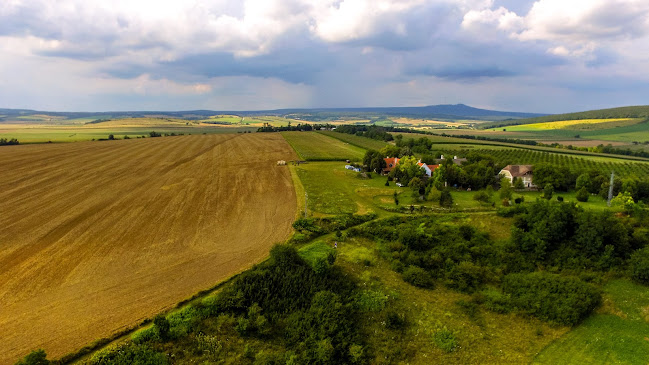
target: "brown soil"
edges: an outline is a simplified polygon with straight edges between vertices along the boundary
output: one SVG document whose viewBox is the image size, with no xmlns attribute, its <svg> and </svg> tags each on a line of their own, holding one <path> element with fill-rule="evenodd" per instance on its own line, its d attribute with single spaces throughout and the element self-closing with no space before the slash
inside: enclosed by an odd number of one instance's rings
<svg viewBox="0 0 649 365">
<path fill-rule="evenodd" d="M 0 364 L 11 363 L 34 349 L 44 348 L 50 358 L 60 357 L 93 341 L 134 325 L 217 283 L 265 258 L 272 244 L 286 239 L 296 212 L 296 198 L 288 168 L 276 166 L 276 161 L 296 159 L 294 152 L 279 134 L 246 134 L 242 135 L 203 135 L 46 145 L 0 146 L 0 304 Z"/>
</svg>

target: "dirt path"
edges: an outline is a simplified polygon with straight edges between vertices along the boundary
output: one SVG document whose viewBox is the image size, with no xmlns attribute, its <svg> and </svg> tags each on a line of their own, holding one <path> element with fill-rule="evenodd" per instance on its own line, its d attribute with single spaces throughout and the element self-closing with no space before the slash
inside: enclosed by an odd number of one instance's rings
<svg viewBox="0 0 649 365">
<path fill-rule="evenodd" d="M 295 159 L 294 152 L 279 134 L 205 135 L 51 145 L 11 146 L 0 148 L 0 320 L 0 364 L 13 362 L 33 349 L 43 347 L 50 357 L 58 357 L 134 324 L 248 267 L 264 258 L 272 244 L 286 239 L 296 211 L 296 199 L 288 167 L 276 167 L 276 161 Z"/>
</svg>

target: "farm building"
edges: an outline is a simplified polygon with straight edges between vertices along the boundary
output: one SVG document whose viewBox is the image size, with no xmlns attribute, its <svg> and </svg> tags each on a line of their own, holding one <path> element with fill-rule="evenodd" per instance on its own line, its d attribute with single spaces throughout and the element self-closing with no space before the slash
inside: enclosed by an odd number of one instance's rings
<svg viewBox="0 0 649 365">
<path fill-rule="evenodd" d="M 500 171 L 499 175 L 502 175 L 508 178 L 513 185 L 513 179 L 517 177 L 522 179 L 522 180 L 526 188 L 534 188 L 537 186 L 533 184 L 533 165 L 508 165 Z"/>
<path fill-rule="evenodd" d="M 418 166 L 424 169 L 425 172 L 427 177 L 431 177 L 434 170 L 439 167 L 439 164 L 433 165 L 428 165 L 421 162 L 421 160 L 418 162 Z"/>
<path fill-rule="evenodd" d="M 399 160 L 399 158 L 397 157 L 389 157 L 384 159 L 386 163 L 386 166 L 382 171 L 383 174 L 387 174 L 398 164 Z"/>
</svg>

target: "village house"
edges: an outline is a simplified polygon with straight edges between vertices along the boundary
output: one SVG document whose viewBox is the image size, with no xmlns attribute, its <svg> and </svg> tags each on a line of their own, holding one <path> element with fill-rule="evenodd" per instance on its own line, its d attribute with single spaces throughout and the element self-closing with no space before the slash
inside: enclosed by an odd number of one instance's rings
<svg viewBox="0 0 649 365">
<path fill-rule="evenodd" d="M 460 165 L 466 161 L 468 160 L 465 158 L 458 158 L 458 156 L 453 156 L 453 159 L 451 160 L 454 164 L 459 166 Z M 439 157 L 441 158 L 436 160 L 437 163 L 440 164 L 444 162 L 446 160 L 444 155 L 442 155 Z"/>
<path fill-rule="evenodd" d="M 526 188 L 536 188 L 536 185 L 533 184 L 533 165 L 508 165 L 500 171 L 499 175 L 504 176 L 513 184 L 514 178 L 518 178 L 522 179 L 523 183 Z"/>
<path fill-rule="evenodd" d="M 386 167 L 382 170 L 382 174 L 387 174 L 398 164 L 399 160 L 399 158 L 397 157 L 387 157 L 389 158 L 384 158 L 386 165 Z"/>
<path fill-rule="evenodd" d="M 421 162 L 421 160 L 417 163 L 419 167 L 423 168 L 427 177 L 431 177 L 432 176 L 432 172 L 439 167 L 439 164 L 433 165 L 428 165 Z"/>
<path fill-rule="evenodd" d="M 384 159 L 386 163 L 386 167 L 382 170 L 382 174 L 387 174 L 391 171 L 396 167 L 400 160 L 399 158 L 395 157 L 385 158 Z M 417 164 L 420 167 L 424 170 L 427 177 L 431 177 L 434 170 L 440 166 L 438 164 L 434 165 L 429 165 L 422 163 L 420 159 Z"/>
</svg>

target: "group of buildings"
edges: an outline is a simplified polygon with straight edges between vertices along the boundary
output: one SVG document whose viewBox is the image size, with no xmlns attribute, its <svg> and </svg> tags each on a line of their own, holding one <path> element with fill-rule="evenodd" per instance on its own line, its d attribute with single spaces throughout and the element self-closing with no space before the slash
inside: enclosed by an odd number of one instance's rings
<svg viewBox="0 0 649 365">
<path fill-rule="evenodd" d="M 513 184 L 515 178 L 520 178 L 526 188 L 537 188 L 533 183 L 533 165 L 508 165 L 500 171 L 499 175 L 506 177 Z M 434 170 L 438 168 L 445 159 L 443 154 L 441 158 L 434 161 L 438 164 L 425 164 L 420 161 L 418 163 L 419 166 L 424 169 L 426 176 L 431 177 Z M 389 157 L 384 159 L 386 163 L 386 167 L 382 171 L 383 174 L 387 174 L 395 168 L 399 162 L 399 157 Z M 459 158 L 455 155 L 452 160 L 453 164 L 460 165 L 467 160 L 465 158 Z"/>
</svg>

